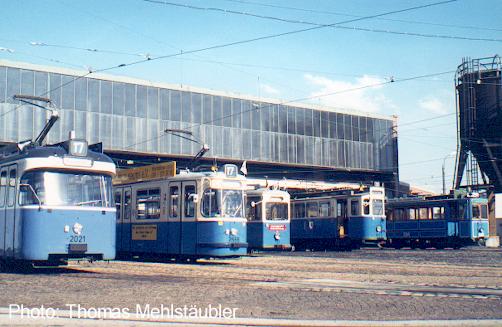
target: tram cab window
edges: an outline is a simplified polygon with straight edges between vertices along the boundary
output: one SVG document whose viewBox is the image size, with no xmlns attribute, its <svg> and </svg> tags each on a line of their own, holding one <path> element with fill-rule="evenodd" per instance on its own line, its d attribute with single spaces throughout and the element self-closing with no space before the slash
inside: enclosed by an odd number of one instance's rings
<svg viewBox="0 0 502 327">
<path fill-rule="evenodd" d="M 384 213 L 384 205 L 383 200 L 378 199 L 374 199 L 373 202 L 373 214 L 376 215 L 383 215 Z"/>
<path fill-rule="evenodd" d="M 228 189 L 221 189 L 205 188 L 202 195 L 201 208 L 201 212 L 204 217 L 227 217 L 240 218 L 244 217 L 243 202 L 243 194 L 242 190 Z"/>
<path fill-rule="evenodd" d="M 295 218 L 305 218 L 306 216 L 305 203 L 294 203 L 294 214 Z"/>
<path fill-rule="evenodd" d="M 136 196 L 137 216 L 137 219 L 160 219 L 160 189 L 156 188 L 157 189 L 140 190 L 137 191 Z"/>
<path fill-rule="evenodd" d="M 319 213 L 318 204 L 317 202 L 309 202 L 311 203 L 307 203 L 307 217 L 311 218 L 314 217 L 318 217 Z"/>
<path fill-rule="evenodd" d="M 131 213 L 132 209 L 131 204 L 132 199 L 130 190 L 126 190 L 124 193 L 124 219 L 127 220 L 131 218 Z"/>
<path fill-rule="evenodd" d="M 432 219 L 444 219 L 444 207 L 433 207 L 432 210 Z"/>
<path fill-rule="evenodd" d="M 215 189 L 210 188 L 206 188 L 203 193 L 203 197 L 201 207 L 202 215 L 205 217 L 211 217 L 220 216 L 221 214 L 218 196 L 217 190 Z"/>
<path fill-rule="evenodd" d="M 362 202 L 363 208 L 363 214 L 366 215 L 370 215 L 370 200 L 369 198 L 365 198 L 364 200 L 363 198 L 363 204 Z"/>
<path fill-rule="evenodd" d="M 351 205 L 351 216 L 356 216 L 360 215 L 360 204 L 358 200 L 352 200 L 350 201 Z"/>
<path fill-rule="evenodd" d="M 483 204 L 481 206 L 481 218 L 486 219 L 488 219 L 488 210 L 487 205 Z"/>
<path fill-rule="evenodd" d="M 169 190 L 170 208 L 170 217 L 175 218 L 179 217 L 179 193 L 178 186 L 171 186 Z"/>
<path fill-rule="evenodd" d="M 195 199 L 196 195 L 195 190 L 195 186 L 191 185 L 189 185 L 184 187 L 184 193 L 185 191 L 184 198 L 184 214 L 186 218 L 191 218 L 195 217 Z"/>
<path fill-rule="evenodd" d="M 319 211 L 320 217 L 329 217 L 330 215 L 330 203 L 328 202 L 320 202 L 319 205 Z"/>
<path fill-rule="evenodd" d="M 121 198 L 121 190 L 117 190 L 114 195 L 114 199 L 116 210 L 116 217 L 117 221 L 120 221 L 121 219 L 121 205 L 122 207 Z"/>
<path fill-rule="evenodd" d="M 472 208 L 472 215 L 473 219 L 487 219 L 488 217 L 488 209 L 486 204 L 479 204 L 477 205 L 473 205 Z"/>
<path fill-rule="evenodd" d="M 2 171 L 0 175 L 0 207 L 3 207 L 5 204 L 6 187 L 7 183 L 7 171 Z"/>
<path fill-rule="evenodd" d="M 277 221 L 288 220 L 288 207 L 286 203 L 268 202 L 265 205 L 265 219 L 271 221 Z"/>
<path fill-rule="evenodd" d="M 473 219 L 477 219 L 481 218 L 481 214 L 480 207 L 477 205 L 473 205 L 472 208 L 472 217 Z"/>
<path fill-rule="evenodd" d="M 14 206 L 15 200 L 15 196 L 16 176 L 16 170 L 14 169 L 15 170 L 10 170 L 9 175 L 8 195 L 8 206 Z"/>
</svg>

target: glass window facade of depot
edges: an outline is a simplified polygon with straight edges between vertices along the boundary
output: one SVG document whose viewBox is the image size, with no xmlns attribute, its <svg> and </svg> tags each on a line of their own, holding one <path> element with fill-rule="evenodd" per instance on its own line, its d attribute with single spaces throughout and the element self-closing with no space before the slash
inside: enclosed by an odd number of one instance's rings
<svg viewBox="0 0 502 327">
<path fill-rule="evenodd" d="M 343 113 L 322 111 L 299 107 L 259 102 L 244 99 L 103 80 L 87 77 L 72 81 L 75 76 L 0 66 L 0 141 L 13 142 L 35 137 L 43 126 L 47 114 L 41 110 L 25 107 L 13 110 L 17 103 L 11 97 L 19 93 L 49 96 L 60 111 L 60 119 L 49 133 L 48 142 L 57 142 L 66 139 L 69 130 L 75 130 L 77 138 L 85 138 L 91 143 L 102 142 L 107 150 L 128 150 L 137 152 L 194 155 L 199 149 L 199 145 L 162 132 L 166 129 L 190 129 L 196 137 L 210 145 L 211 149 L 207 156 L 242 160 L 247 159 L 270 162 L 382 171 L 392 171 L 394 151 L 391 139 L 392 121 Z"/>
</svg>

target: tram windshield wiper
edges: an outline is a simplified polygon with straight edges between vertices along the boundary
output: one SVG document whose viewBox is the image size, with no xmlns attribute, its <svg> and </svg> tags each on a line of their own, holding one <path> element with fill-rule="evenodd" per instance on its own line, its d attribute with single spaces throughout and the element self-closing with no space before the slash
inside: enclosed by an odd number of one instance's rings
<svg viewBox="0 0 502 327">
<path fill-rule="evenodd" d="M 37 193 L 31 184 L 22 183 L 20 184 L 19 185 L 20 189 L 25 188 L 27 188 L 34 196 L 38 203 L 39 207 L 41 210 L 42 202 L 39 197 Z"/>
</svg>

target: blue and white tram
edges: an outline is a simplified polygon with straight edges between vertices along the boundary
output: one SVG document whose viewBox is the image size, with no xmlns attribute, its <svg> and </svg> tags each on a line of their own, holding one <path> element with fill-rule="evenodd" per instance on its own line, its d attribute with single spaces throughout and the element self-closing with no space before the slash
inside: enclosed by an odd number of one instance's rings
<svg viewBox="0 0 502 327">
<path fill-rule="evenodd" d="M 290 196 L 288 192 L 282 190 L 265 188 L 250 190 L 246 191 L 246 216 L 248 220 L 247 227 L 248 245 L 249 249 L 256 249 L 260 250 L 271 249 L 281 249 L 283 250 L 291 248 L 290 239 Z"/>
<path fill-rule="evenodd" d="M 464 197 L 455 198 L 451 197 L 419 198 L 405 198 L 389 200 L 387 204 L 388 228 L 387 227 L 388 243 L 391 247 L 399 248 L 408 246 L 412 248 L 426 248 L 430 246 L 437 248 L 452 247 L 456 248 L 476 242 L 482 244 L 488 237 L 488 207 L 486 198 Z"/>
<path fill-rule="evenodd" d="M 111 159 L 102 153 L 94 152 L 89 149 L 85 140 L 71 139 L 60 144 L 45 146 L 32 142 L 11 146 L 4 149 L 3 156 L 0 160 L 0 258 L 7 263 L 18 261 L 27 262 L 36 265 L 65 265 L 71 259 L 106 260 L 115 259 L 115 210 L 112 200 L 112 177 L 115 173 L 115 165 Z"/>
<path fill-rule="evenodd" d="M 127 257 L 134 256 L 190 259 L 220 257 L 235 257 L 247 254 L 246 219 L 244 215 L 244 192 L 246 185 L 246 178 L 238 174 L 237 165 L 224 165 L 222 171 L 192 172 L 181 172 L 177 175 L 143 182 L 122 183 L 115 186 L 115 201 L 117 208 L 117 249 L 120 255 Z"/>
<path fill-rule="evenodd" d="M 350 208 L 346 220 L 344 224 L 346 231 L 354 246 L 358 246 L 366 244 L 375 244 L 380 245 L 384 243 L 386 239 L 386 219 L 384 207 L 385 197 L 384 188 L 372 186 L 366 191 L 359 193 L 355 193 L 348 197 Z"/>
<path fill-rule="evenodd" d="M 296 247 L 320 246 L 322 248 L 336 248 L 359 247 L 364 244 L 380 244 L 386 240 L 386 220 L 384 208 L 385 193 L 383 187 L 372 186 L 367 190 L 358 192 L 350 191 L 334 192 L 329 195 L 301 197 L 292 200 L 293 211 L 292 216 L 291 236 L 292 244 Z"/>
<path fill-rule="evenodd" d="M 318 249 L 337 248 L 342 245 L 342 240 L 345 236 L 341 223 L 343 220 L 342 216 L 346 209 L 341 210 L 338 216 L 337 208 L 343 204 L 337 201 L 333 196 L 317 196 L 315 197 L 306 197 L 291 200 L 292 211 L 291 230 L 291 242 L 295 249 Z"/>
</svg>

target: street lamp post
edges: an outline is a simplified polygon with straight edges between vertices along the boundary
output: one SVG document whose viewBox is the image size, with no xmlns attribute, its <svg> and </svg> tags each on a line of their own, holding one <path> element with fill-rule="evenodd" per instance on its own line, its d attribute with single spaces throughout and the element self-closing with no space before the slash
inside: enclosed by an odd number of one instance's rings
<svg viewBox="0 0 502 327">
<path fill-rule="evenodd" d="M 445 163 L 446 159 L 456 154 L 456 152 L 454 151 L 445 156 L 443 160 L 442 169 L 442 194 L 446 194 L 446 190 L 445 173 Z"/>
</svg>

